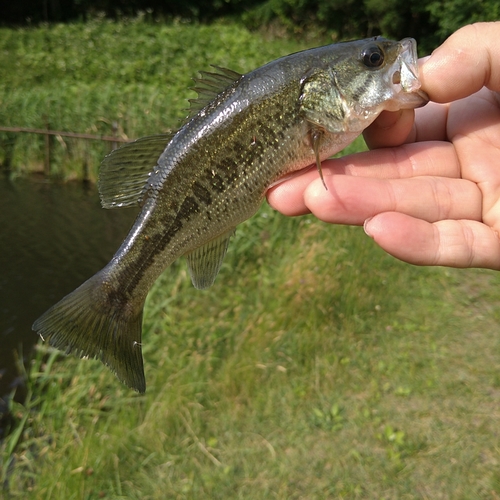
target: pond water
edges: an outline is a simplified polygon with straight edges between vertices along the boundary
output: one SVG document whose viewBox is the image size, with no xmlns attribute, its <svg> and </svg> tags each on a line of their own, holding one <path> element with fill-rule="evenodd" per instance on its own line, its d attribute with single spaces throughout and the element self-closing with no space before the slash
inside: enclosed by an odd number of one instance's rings
<svg viewBox="0 0 500 500">
<path fill-rule="evenodd" d="M 38 337 L 31 329 L 32 322 L 48 308 L 105 265 L 126 235 L 136 215 L 137 210 L 105 210 L 101 208 L 96 187 L 80 183 L 57 184 L 35 179 L 17 181 L 0 179 L 0 415 L 5 409 L 5 397 L 16 388 L 16 400 L 23 397 L 22 378 L 17 367 L 19 359 L 27 359 Z"/>
</svg>

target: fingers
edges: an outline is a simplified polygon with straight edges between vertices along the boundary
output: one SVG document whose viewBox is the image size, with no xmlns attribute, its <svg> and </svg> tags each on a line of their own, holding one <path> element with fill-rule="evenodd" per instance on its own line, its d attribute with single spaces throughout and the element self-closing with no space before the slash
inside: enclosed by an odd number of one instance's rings
<svg viewBox="0 0 500 500">
<path fill-rule="evenodd" d="M 481 221 L 482 197 L 476 184 L 462 179 L 448 179 L 440 177 L 420 177 L 405 179 L 377 179 L 369 178 L 357 179 L 351 176 L 340 175 L 325 177 L 327 191 L 320 180 L 313 181 L 304 192 L 304 206 L 321 220 L 331 223 L 361 225 L 367 219 L 381 213 L 394 211 L 430 222 L 451 219 L 465 219 Z"/>
<path fill-rule="evenodd" d="M 410 142 L 414 142 L 414 132 L 412 135 L 414 120 L 414 109 L 406 109 L 394 112 L 383 111 L 380 115 L 363 133 L 364 138 L 367 145 L 370 149 L 381 147 L 387 147 L 398 146 L 402 144 L 406 141 Z"/>
<path fill-rule="evenodd" d="M 310 213 L 309 209 L 306 206 L 303 198 L 304 192 L 309 184 L 318 178 L 318 172 L 309 170 L 294 177 L 274 186 L 267 191 L 266 195 L 269 205 L 283 214 L 289 216 L 295 216 L 304 215 Z M 323 175 L 325 175 L 325 171 L 323 168 Z"/>
<path fill-rule="evenodd" d="M 303 213 L 310 212 L 323 221 L 333 223 L 364 225 L 366 231 L 385 251 L 406 262 L 418 265 L 442 265 L 454 267 L 479 267 L 500 269 L 500 241 L 496 232 L 481 222 L 481 194 L 476 184 L 463 179 L 449 178 L 423 177 L 396 179 L 357 178 L 344 175 L 325 176 L 327 191 L 319 178 L 309 182 L 303 192 Z M 311 172 L 305 175 L 318 174 Z"/>
<path fill-rule="evenodd" d="M 424 143 L 405 144 L 397 148 L 387 148 L 349 155 L 336 159 L 328 160 L 323 163 L 324 172 L 326 175 L 343 174 L 359 177 L 368 177 L 384 179 L 390 178 L 397 179 L 421 176 L 436 176 L 457 178 L 461 176 L 460 164 L 458 160 L 454 146 L 447 142 L 428 142 Z"/>
<path fill-rule="evenodd" d="M 365 141 L 370 149 L 398 146 L 404 143 L 431 141 L 442 141 L 447 140 L 448 133 L 447 128 L 447 122 L 449 105 L 430 102 L 425 106 L 415 110 L 404 110 L 397 112 L 383 112 L 363 133 Z"/>
<path fill-rule="evenodd" d="M 484 86 L 495 91 L 500 91 L 500 46 L 497 42 L 500 38 L 500 22 L 492 22 L 490 23 L 479 23 L 463 27 L 452 35 L 438 48 L 431 55 L 420 68 L 420 80 L 422 84 L 422 88 L 429 96 L 432 101 L 441 102 L 449 102 L 466 97 L 478 91 Z"/>
<path fill-rule="evenodd" d="M 365 232 L 374 239 L 377 244 L 390 254 L 399 259 L 415 265 L 436 265 L 454 267 L 477 267 L 500 270 L 500 240 L 497 233 L 487 226 L 477 221 L 463 220 L 447 220 L 431 223 L 400 213 L 390 212 L 377 215 L 365 222 Z"/>
<path fill-rule="evenodd" d="M 463 27 L 452 35 L 424 61 L 419 70 L 422 88 L 429 96 L 432 101 L 422 108 L 416 110 L 416 119 L 413 123 L 411 110 L 389 113 L 382 113 L 379 117 L 364 133 L 365 140 L 370 149 L 395 146 L 408 142 L 435 140 L 446 140 L 450 132 L 447 128 L 448 106 L 437 103 L 449 103 L 471 95 L 486 87 L 494 91 L 500 91 L 500 46 L 498 42 L 500 35 L 500 21 L 490 23 L 479 23 Z"/>
<path fill-rule="evenodd" d="M 361 153 L 323 162 L 322 167 L 325 180 L 338 174 L 345 174 L 352 177 L 370 177 L 376 179 L 401 179 L 419 176 L 439 176 L 449 178 L 460 178 L 460 166 L 452 144 L 444 142 L 424 143 L 407 144 L 397 148 L 376 150 L 369 152 Z M 268 193 L 268 200 L 272 207 L 287 215 L 294 216 L 309 213 L 310 209 L 306 204 L 304 194 L 309 185 L 319 177 L 316 169 L 311 169 L 271 188 Z M 320 195 L 331 196 L 321 184 Z M 376 191 L 372 191 L 371 196 L 377 196 Z M 358 180 L 360 187 L 364 181 Z M 352 189 L 358 189 L 356 184 Z"/>
</svg>

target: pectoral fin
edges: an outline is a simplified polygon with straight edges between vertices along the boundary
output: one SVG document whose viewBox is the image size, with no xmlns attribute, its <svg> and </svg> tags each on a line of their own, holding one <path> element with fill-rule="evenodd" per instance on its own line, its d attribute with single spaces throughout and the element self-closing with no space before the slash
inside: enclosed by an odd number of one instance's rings
<svg viewBox="0 0 500 500">
<path fill-rule="evenodd" d="M 320 156 L 319 152 L 320 150 L 320 145 L 323 134 L 323 131 L 317 128 L 313 128 L 310 132 L 311 141 L 313 149 L 315 154 L 316 164 L 320 177 L 324 186 L 327 191 L 328 189 L 324 180 L 322 172 Z"/>
<path fill-rule="evenodd" d="M 215 239 L 191 252 L 186 255 L 189 270 L 192 282 L 195 288 L 200 289 L 204 289 L 208 288 L 213 284 L 221 266 L 228 247 L 230 237 L 234 234 L 234 227 L 232 229 Z"/>
<path fill-rule="evenodd" d="M 159 158 L 171 139 L 172 134 L 164 134 L 142 138 L 127 144 L 113 151 L 103 159 L 101 166 L 98 185 L 102 207 L 107 208 L 121 208 L 140 204 L 145 194 L 147 180 L 153 172 Z"/>
<path fill-rule="evenodd" d="M 318 126 L 332 133 L 342 133 L 346 131 L 346 125 L 350 111 L 344 97 L 339 90 L 337 85 L 335 73 L 328 71 L 321 71 L 317 72 L 312 72 L 304 77 L 301 82 L 302 86 L 299 100 L 300 104 L 300 111 L 311 124 Z"/>
</svg>

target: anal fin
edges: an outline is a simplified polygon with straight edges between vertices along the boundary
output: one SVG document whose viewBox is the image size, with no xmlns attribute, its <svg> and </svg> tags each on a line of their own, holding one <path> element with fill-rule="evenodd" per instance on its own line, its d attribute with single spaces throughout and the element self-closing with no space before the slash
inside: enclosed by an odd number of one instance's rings
<svg viewBox="0 0 500 500">
<path fill-rule="evenodd" d="M 232 229 L 206 244 L 185 255 L 187 260 L 190 275 L 194 287 L 198 289 L 204 289 L 208 288 L 213 284 L 221 266 L 227 250 L 230 238 L 234 234 L 235 228 L 230 228 Z"/>
</svg>

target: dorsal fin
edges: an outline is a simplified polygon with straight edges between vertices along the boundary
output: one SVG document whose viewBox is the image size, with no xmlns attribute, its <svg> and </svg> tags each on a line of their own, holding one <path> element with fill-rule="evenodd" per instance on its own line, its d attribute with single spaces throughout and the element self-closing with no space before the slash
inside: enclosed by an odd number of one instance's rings
<svg viewBox="0 0 500 500">
<path fill-rule="evenodd" d="M 106 208 L 117 208 L 128 207 L 140 204 L 144 197 L 148 179 L 152 173 L 160 156 L 170 141 L 174 134 L 163 134 L 141 138 L 113 151 L 105 157 L 101 164 L 99 175 L 98 187 L 102 206 Z"/>
<path fill-rule="evenodd" d="M 200 71 L 200 78 L 192 78 L 197 86 L 190 88 L 198 93 L 198 97 L 193 99 L 189 99 L 190 105 L 188 120 L 194 116 L 221 93 L 232 85 L 242 77 L 240 73 L 224 68 L 212 65 L 216 72 L 210 72 Z"/>
</svg>

